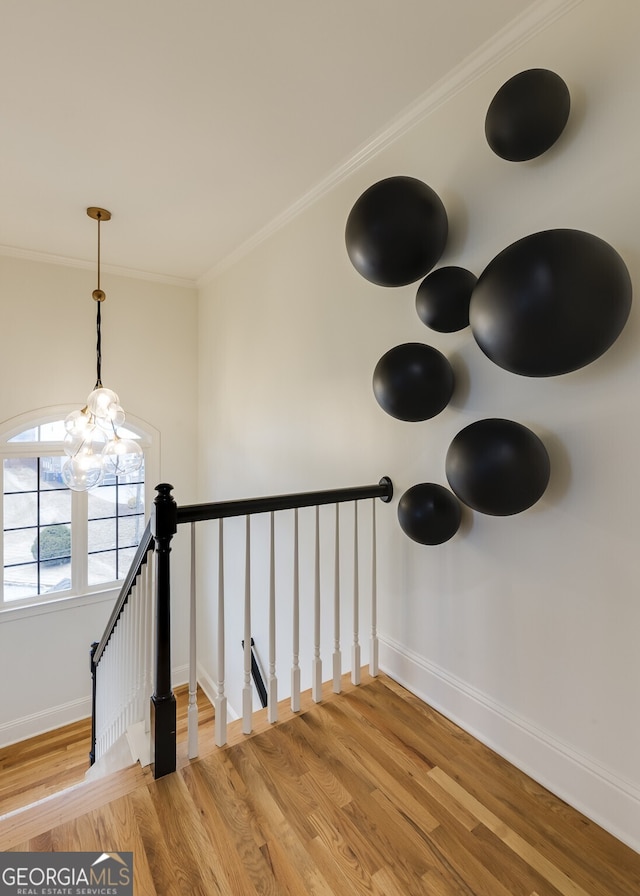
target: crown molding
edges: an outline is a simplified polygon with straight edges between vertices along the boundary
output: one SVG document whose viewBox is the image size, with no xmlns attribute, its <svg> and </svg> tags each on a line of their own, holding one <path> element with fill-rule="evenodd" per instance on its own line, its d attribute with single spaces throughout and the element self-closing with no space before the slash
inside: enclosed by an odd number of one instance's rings
<svg viewBox="0 0 640 896">
<path fill-rule="evenodd" d="M 0 245 L 0 255 L 29 261 L 59 265 L 78 269 L 95 271 L 95 262 L 88 261 L 13 247 Z M 170 276 L 111 265 L 101 264 L 101 271 L 118 276 L 155 282 L 167 285 L 190 289 L 197 289 L 198 283 L 194 280 Z"/>
<path fill-rule="evenodd" d="M 489 39 L 412 104 L 407 107 L 383 129 L 377 133 L 348 159 L 331 172 L 313 188 L 198 279 L 197 286 L 202 288 L 214 280 L 338 185 L 392 143 L 428 117 L 449 100 L 575 7 L 581 4 L 584 0 L 540 0 Z"/>
</svg>

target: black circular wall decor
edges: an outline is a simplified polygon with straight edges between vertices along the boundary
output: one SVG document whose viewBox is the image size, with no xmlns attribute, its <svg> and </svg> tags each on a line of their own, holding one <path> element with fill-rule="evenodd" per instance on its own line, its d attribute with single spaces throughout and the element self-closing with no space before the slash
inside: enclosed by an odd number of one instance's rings
<svg viewBox="0 0 640 896">
<path fill-rule="evenodd" d="M 422 421 L 434 417 L 444 409 L 451 399 L 454 387 L 454 374 L 448 359 L 433 347 L 420 343 L 405 343 L 392 348 L 381 357 L 375 368 L 373 376 L 373 392 L 380 406 L 393 417 L 408 422 Z"/>
<path fill-rule="evenodd" d="M 347 219 L 345 234 L 346 248 L 352 264 L 365 279 L 378 285 L 389 287 L 403 286 L 422 278 L 435 265 L 444 250 L 448 234 L 448 221 L 445 207 L 437 194 L 422 181 L 408 176 L 395 176 L 377 182 L 366 190 L 355 203 Z"/>
<path fill-rule="evenodd" d="M 397 514 L 400 525 L 407 536 L 420 544 L 431 545 L 441 544 L 452 538 L 458 530 L 461 519 L 461 508 L 457 498 L 447 489 L 435 483 L 422 483 L 413 486 L 403 493 L 399 501 Z"/>
<path fill-rule="evenodd" d="M 421 283 L 416 293 L 416 310 L 420 319 L 425 325 L 438 332 L 447 333 L 461 330 L 469 325 L 469 305 L 472 292 L 478 278 L 465 268 L 454 266 L 445 266 L 432 271 Z"/>
<path fill-rule="evenodd" d="M 521 424 L 501 418 L 488 418 L 473 423 L 461 430 L 453 439 L 447 453 L 445 464 L 447 479 L 453 491 L 464 504 L 487 515 L 506 516 L 522 512 L 538 501 L 546 489 L 550 476 L 550 462 L 546 448 L 538 436 Z"/>
<path fill-rule="evenodd" d="M 509 161 L 525 161 L 538 157 L 554 144 L 564 129 L 570 113 L 570 94 L 567 86 L 561 77 L 552 71 L 537 68 L 521 72 L 510 79 L 500 88 L 489 105 L 485 120 L 485 136 L 490 147 L 500 157 Z"/>
<path fill-rule="evenodd" d="M 471 296 L 470 321 L 473 336 L 484 353 L 497 365 L 516 374 L 537 377 L 560 375 L 582 367 L 598 358 L 613 344 L 625 325 L 631 308 L 632 288 L 629 272 L 620 255 L 605 241 L 586 232 L 567 229 L 558 229 L 539 232 L 518 240 L 495 257 L 481 274 Z"/>
</svg>

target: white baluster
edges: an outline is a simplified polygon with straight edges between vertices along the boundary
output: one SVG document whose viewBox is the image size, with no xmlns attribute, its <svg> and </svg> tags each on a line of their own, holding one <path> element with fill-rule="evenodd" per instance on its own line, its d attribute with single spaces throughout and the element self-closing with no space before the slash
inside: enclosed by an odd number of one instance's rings
<svg viewBox="0 0 640 896">
<path fill-rule="evenodd" d="M 333 664 L 333 693 L 340 693 L 341 689 L 342 662 L 341 658 L 340 639 L 340 569 L 339 504 L 335 505 L 335 556 L 334 579 L 334 641 Z"/>
<path fill-rule="evenodd" d="M 315 507 L 315 553 L 314 576 L 314 651 L 312 667 L 312 698 L 314 702 L 320 702 L 322 698 L 322 663 L 320 655 L 320 549 L 319 522 L 319 506 Z"/>
<path fill-rule="evenodd" d="M 376 519 L 376 498 L 372 499 L 372 557 L 371 580 L 372 584 L 371 589 L 371 625 L 370 656 L 369 669 L 371 676 L 376 677 L 379 672 L 379 665 L 378 661 L 379 653 L 379 642 L 377 632 L 377 542 Z"/>
<path fill-rule="evenodd" d="M 359 685 L 361 681 L 361 650 L 359 640 L 359 562 L 358 539 L 358 502 L 354 501 L 354 583 L 353 606 L 353 632 L 352 663 L 351 680 L 354 685 Z"/>
<path fill-rule="evenodd" d="M 291 709 L 294 713 L 300 711 L 301 672 L 299 664 L 299 542 L 298 519 L 298 508 L 294 509 L 294 535 L 293 558 L 293 658 L 291 674 Z"/>
<path fill-rule="evenodd" d="M 189 661 L 189 692 L 188 715 L 188 758 L 192 759 L 198 756 L 198 717 L 197 694 L 197 679 L 196 658 L 197 654 L 196 593 L 196 536 L 195 525 L 193 521 L 190 526 L 191 543 L 190 618 Z"/>
<path fill-rule="evenodd" d="M 114 641 L 115 655 L 115 685 L 112 697 L 112 739 L 111 743 L 113 744 L 121 732 L 119 729 L 119 709 L 121 705 L 123 656 L 121 631 L 117 625 L 112 635 Z"/>
<path fill-rule="evenodd" d="M 244 614 L 244 671 L 243 704 L 243 734 L 250 734 L 252 730 L 252 702 L 251 679 L 251 581 L 250 558 L 250 516 L 246 515 L 245 553 L 245 591 Z"/>
<path fill-rule="evenodd" d="M 136 715 L 138 720 L 143 720 L 145 716 L 145 683 L 144 679 L 145 661 L 145 652 L 146 648 L 145 641 L 146 637 L 145 626 L 145 593 L 146 589 L 145 572 L 146 565 L 144 563 L 141 569 L 139 579 L 138 622 L 138 657 L 137 680 L 137 702 Z"/>
<path fill-rule="evenodd" d="M 224 692 L 225 684 L 225 620 L 224 587 L 224 546 L 223 521 L 222 517 L 219 521 L 218 579 L 218 613 L 217 650 L 217 695 L 214 700 L 215 718 L 215 744 L 220 747 L 227 743 L 227 699 Z"/>
<path fill-rule="evenodd" d="M 141 640 L 141 619 L 140 615 L 142 594 L 140 586 L 139 574 L 137 578 L 136 595 L 136 601 L 132 608 L 133 626 L 133 642 L 134 646 L 133 650 L 132 665 L 133 674 L 132 681 L 132 716 L 134 722 L 139 722 L 143 716 L 141 712 L 140 662 Z"/>
<path fill-rule="evenodd" d="M 127 624 L 130 633 L 129 656 L 128 687 L 128 700 L 129 714 L 128 727 L 138 721 L 135 717 L 136 687 L 136 663 L 138 648 L 138 643 L 136 639 L 136 628 L 135 624 L 136 602 L 139 596 L 136 588 L 130 598 L 126 609 L 128 616 Z M 131 602 L 133 598 L 134 603 Z"/>
<path fill-rule="evenodd" d="M 124 606 L 119 625 L 124 625 L 124 648 L 125 652 L 124 673 L 124 700 L 123 702 L 124 710 L 123 730 L 126 732 L 132 722 L 133 684 L 133 664 L 134 650 L 132 618 L 132 609 L 131 600 L 135 598 L 135 589 L 129 596 L 128 602 Z"/>
<path fill-rule="evenodd" d="M 273 510 L 270 515 L 270 572 L 269 595 L 269 666 L 267 687 L 268 691 L 268 722 L 273 723 L 278 721 L 277 687 L 277 681 L 275 665 L 276 643 L 276 604 L 275 581 L 275 516 Z"/>
</svg>

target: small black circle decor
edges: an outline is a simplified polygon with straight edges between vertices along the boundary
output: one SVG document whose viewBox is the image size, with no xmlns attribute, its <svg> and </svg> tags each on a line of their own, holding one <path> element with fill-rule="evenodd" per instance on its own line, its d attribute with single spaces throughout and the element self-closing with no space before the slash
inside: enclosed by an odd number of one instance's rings
<svg viewBox="0 0 640 896">
<path fill-rule="evenodd" d="M 470 324 L 473 335 L 480 348 L 495 364 L 513 373 L 535 377 L 555 376 L 581 368 L 601 356 L 615 341 L 625 325 L 631 308 L 632 286 L 628 270 L 620 255 L 604 240 L 585 232 L 567 229 L 557 229 L 536 233 L 517 241 L 497 255 L 481 274 L 471 296 L 470 307 Z"/>
<path fill-rule="evenodd" d="M 547 487 L 550 476 L 550 461 L 546 448 L 538 436 L 522 424 L 501 418 L 488 418 L 473 423 L 461 430 L 453 439 L 447 453 L 445 464 L 447 479 L 453 491 L 464 504 L 482 513 L 497 516 L 508 516 L 524 511 L 540 499 Z"/>
<path fill-rule="evenodd" d="M 567 86 L 561 77 L 552 71 L 537 68 L 521 72 L 510 79 L 499 89 L 489 106 L 485 121 L 485 136 L 490 147 L 500 157 L 509 161 L 525 161 L 540 156 L 555 143 L 565 128 L 570 112 L 570 94 Z"/>
<path fill-rule="evenodd" d="M 406 343 L 393 347 L 381 357 L 373 372 L 373 389 L 375 397 L 382 409 L 395 418 L 409 422 L 418 422 L 434 417 L 446 407 L 452 397 L 454 386 L 454 374 L 448 359 L 433 347 L 420 343 Z"/>
<path fill-rule="evenodd" d="M 395 176 L 377 182 L 366 190 L 355 203 L 348 217 L 345 232 L 345 241 L 348 255 L 354 267 L 366 279 L 375 284 L 388 287 L 404 286 L 422 278 L 435 265 L 445 248 L 448 235 L 448 220 L 445 208 L 441 200 L 431 187 L 416 178 L 405 176 Z"/>
<path fill-rule="evenodd" d="M 438 332 L 447 333 L 461 330 L 469 325 L 469 305 L 472 292 L 478 278 L 466 269 L 456 266 L 445 266 L 432 271 L 421 283 L 416 294 L 416 310 L 419 318 L 425 325 Z"/>
<path fill-rule="evenodd" d="M 421 483 L 411 487 L 401 496 L 398 506 L 398 518 L 401 528 L 409 538 L 423 545 L 439 545 L 451 539 L 457 533 L 461 519 L 461 508 L 457 498 L 447 489 L 435 483 Z"/>
</svg>

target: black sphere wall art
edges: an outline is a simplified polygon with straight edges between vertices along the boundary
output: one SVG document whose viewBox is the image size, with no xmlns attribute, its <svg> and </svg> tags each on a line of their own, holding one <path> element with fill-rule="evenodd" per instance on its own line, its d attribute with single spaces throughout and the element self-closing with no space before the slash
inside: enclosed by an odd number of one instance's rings
<svg viewBox="0 0 640 896">
<path fill-rule="evenodd" d="M 416 310 L 419 318 L 425 325 L 438 332 L 447 333 L 461 330 L 469 325 L 469 305 L 472 292 L 478 278 L 471 272 L 463 268 L 455 266 L 446 266 L 433 271 L 421 282 L 416 295 Z"/>
<path fill-rule="evenodd" d="M 421 483 L 411 487 L 401 496 L 398 506 L 398 518 L 401 528 L 409 538 L 423 545 L 439 545 L 451 539 L 457 533 L 461 519 L 461 508 L 457 498 L 447 489 L 435 483 Z"/>
<path fill-rule="evenodd" d="M 499 516 L 507 516 L 522 512 L 538 501 L 546 490 L 550 476 L 550 461 L 546 448 L 538 436 L 526 427 L 516 422 L 499 418 L 482 419 L 467 426 L 454 437 L 446 455 L 446 477 L 453 491 L 464 504 L 484 514 Z"/>
<path fill-rule="evenodd" d="M 632 290 L 630 275 L 620 255 L 605 241 L 588 233 L 566 228 L 535 233 L 516 242 L 497 255 L 479 277 L 470 301 L 470 322 L 473 336 L 484 353 L 497 365 L 513 373 L 535 377 L 555 376 L 581 368 L 602 355 L 618 337 L 626 322 L 631 308 Z"/>
<path fill-rule="evenodd" d="M 392 348 L 381 357 L 375 368 L 373 376 L 373 392 L 380 406 L 392 417 L 409 422 L 424 421 L 437 415 L 446 407 L 452 396 L 454 388 L 454 376 L 452 368 L 446 357 L 433 347 L 420 343 L 405 343 Z"/>
<path fill-rule="evenodd" d="M 367 189 L 357 200 L 348 217 L 345 233 L 347 253 L 354 267 L 368 281 L 381 286 L 394 287 L 407 285 L 423 277 L 437 263 L 446 245 L 448 234 L 448 220 L 445 208 L 439 197 L 428 185 L 413 177 L 395 176 L 380 181 Z"/>
<path fill-rule="evenodd" d="M 516 239 L 487 263 L 479 277 L 463 267 L 448 264 L 435 268 L 447 245 L 449 226 L 447 212 L 438 195 L 420 179 L 398 175 L 374 183 L 356 200 L 346 221 L 345 240 L 349 260 L 364 279 L 383 287 L 401 287 L 421 281 L 415 294 L 415 309 L 422 324 L 443 335 L 470 328 L 471 335 L 485 356 L 504 371 L 521 376 L 543 378 L 569 374 L 592 363 L 611 347 L 625 327 L 632 305 L 632 282 L 622 256 L 602 238 L 578 229 L 548 229 Z M 451 490 L 428 481 L 414 485 L 403 494 L 398 505 L 398 522 L 406 535 L 421 545 L 442 545 L 459 531 L 463 505 L 488 516 L 511 516 L 529 510 L 544 494 L 550 480 L 550 457 L 541 439 L 526 426 L 508 419 L 489 417 L 468 425 L 455 435 L 445 456 L 445 474 Z M 572 97 L 562 77 L 544 68 L 532 68 L 514 75 L 494 94 L 485 116 L 485 138 L 495 154 L 506 161 L 523 162 L 540 157 L 558 141 L 569 119 Z M 387 351 L 379 360 L 373 373 L 373 392 L 380 407 L 394 419 L 416 423 L 432 419 L 448 406 L 454 391 L 454 372 L 447 357 L 435 348 L 418 342 L 406 342 Z M 543 166 L 530 165 L 526 176 L 539 177 Z"/>
<path fill-rule="evenodd" d="M 500 157 L 509 161 L 526 161 L 540 156 L 555 143 L 563 131 L 568 120 L 570 111 L 570 93 L 563 79 L 554 72 L 544 69 L 531 69 L 519 73 L 506 82 L 498 91 L 489 106 L 485 121 L 485 136 L 490 147 Z"/>
</svg>

